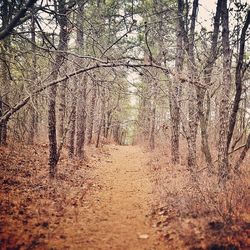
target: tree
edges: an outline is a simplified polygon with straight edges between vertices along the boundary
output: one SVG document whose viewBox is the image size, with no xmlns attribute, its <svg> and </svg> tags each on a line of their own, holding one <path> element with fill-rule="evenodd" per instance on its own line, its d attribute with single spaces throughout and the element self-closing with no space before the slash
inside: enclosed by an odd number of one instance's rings
<svg viewBox="0 0 250 250">
<path fill-rule="evenodd" d="M 175 79 L 174 83 L 170 85 L 170 95 L 169 93 L 170 98 L 169 102 L 170 104 L 171 128 L 171 148 L 172 164 L 179 164 L 180 160 L 179 144 L 180 130 L 180 112 L 181 104 L 180 100 L 182 93 L 182 84 L 180 79 L 182 74 L 184 57 L 183 48 L 183 37 L 182 22 L 184 7 L 183 1 L 179 0 L 178 3 L 178 15 L 176 29 L 177 34 L 176 35 L 176 48 L 175 71 Z"/>
<path fill-rule="evenodd" d="M 218 156 L 219 178 L 220 182 L 224 182 L 227 178 L 229 173 L 229 168 L 227 146 L 227 141 L 229 121 L 229 107 L 230 101 L 231 79 L 231 54 L 229 38 L 229 16 L 227 4 L 227 1 L 222 1 L 221 9 L 222 13 L 221 15 L 222 21 L 222 32 L 223 66 L 223 77 L 221 85 L 220 94 L 219 122 L 219 137 L 218 152 Z"/>
<path fill-rule="evenodd" d="M 49 148 L 49 165 L 50 169 L 49 171 L 51 177 L 55 177 L 57 170 L 56 166 L 58 161 L 57 141 L 56 114 L 56 106 L 57 86 L 55 85 L 50 87 L 49 91 L 48 110 L 48 126 Z M 56 17 L 60 27 L 59 40 L 58 50 L 63 52 L 57 54 L 54 63 L 52 63 L 52 67 L 51 80 L 56 80 L 58 76 L 60 68 L 64 60 L 66 53 L 68 45 L 68 28 L 67 11 L 65 3 L 65 0 L 61 1 L 58 1 L 58 14 Z"/>
<path fill-rule="evenodd" d="M 200 122 L 201 136 L 202 148 L 202 152 L 204 153 L 208 169 L 212 172 L 212 158 L 209 145 L 208 136 L 208 114 L 206 116 L 206 113 L 204 109 L 204 103 L 205 95 L 208 90 L 209 86 L 211 85 L 211 81 L 213 69 L 213 67 L 216 61 L 218 52 L 218 40 L 220 24 L 221 10 L 221 0 L 217 1 L 216 9 L 216 13 L 214 17 L 213 32 L 211 38 L 211 46 L 209 52 L 204 69 L 204 82 L 205 86 L 200 87 L 198 86 L 197 88 L 198 110 Z M 209 112 L 210 107 L 207 107 L 207 113 L 210 113 Z M 208 98 L 210 98 L 209 95 Z"/>
<path fill-rule="evenodd" d="M 84 157 L 84 144 L 85 140 L 86 122 L 86 93 L 87 79 L 88 79 L 86 74 L 82 74 L 78 80 L 77 85 L 77 90 L 76 97 L 77 101 L 76 106 L 76 148 L 75 152 L 76 156 L 80 158 Z M 78 54 L 84 52 L 84 36 L 83 27 L 84 9 L 84 5 L 80 2 L 78 6 L 77 25 L 77 36 L 76 45 L 78 50 Z M 78 63 L 82 63 L 82 60 L 79 60 Z"/>
</svg>

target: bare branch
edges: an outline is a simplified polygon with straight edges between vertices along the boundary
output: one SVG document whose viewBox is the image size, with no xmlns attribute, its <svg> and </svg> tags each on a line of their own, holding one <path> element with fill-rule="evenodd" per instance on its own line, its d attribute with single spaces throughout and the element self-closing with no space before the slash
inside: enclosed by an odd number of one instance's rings
<svg viewBox="0 0 250 250">
<path fill-rule="evenodd" d="M 10 35 L 14 28 L 21 24 L 22 22 L 20 24 L 21 18 L 24 18 L 26 13 L 28 10 L 28 9 L 33 7 L 37 0 L 29 0 L 19 11 L 6 27 L 3 27 L 3 29 L 1 29 L 0 36 L 0 40 L 2 40 L 8 36 Z M 25 20 L 26 22 L 26 19 Z"/>
</svg>

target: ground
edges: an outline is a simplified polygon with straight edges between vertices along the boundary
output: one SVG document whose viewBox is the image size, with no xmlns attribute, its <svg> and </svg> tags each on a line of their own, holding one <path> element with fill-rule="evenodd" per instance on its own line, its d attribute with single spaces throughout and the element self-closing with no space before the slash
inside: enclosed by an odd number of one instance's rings
<svg viewBox="0 0 250 250">
<path fill-rule="evenodd" d="M 161 163 L 157 156 L 138 146 L 120 146 L 112 145 L 100 150 L 89 150 L 87 161 L 69 161 L 65 153 L 60 162 L 57 180 L 49 180 L 46 163 L 47 159 L 47 145 L 41 145 L 34 147 L 14 146 L 6 148 L 0 148 L 1 166 L 0 213 L 0 249 L 118 249 L 146 249 L 150 250 L 177 249 L 249 249 L 249 223 L 247 216 L 237 218 L 237 223 L 231 223 L 229 227 L 224 220 L 216 215 L 217 202 L 211 209 L 207 203 L 209 199 L 202 205 L 198 193 L 191 184 L 189 175 L 184 166 L 174 168 L 168 164 Z M 223 208 L 220 213 L 225 214 Z"/>
<path fill-rule="evenodd" d="M 91 201 L 91 208 L 88 215 L 88 220 L 84 219 L 82 221 L 84 227 L 83 236 L 86 239 L 83 244 L 83 249 L 158 249 L 162 249 L 163 245 L 159 239 L 159 235 L 152 226 L 150 220 L 150 210 L 153 198 L 152 185 L 148 176 L 148 171 L 147 160 L 140 147 L 132 147 L 128 146 L 118 147 L 114 146 L 111 151 L 112 153 L 108 159 L 95 170 L 94 175 L 101 190 L 93 194 Z"/>
</svg>

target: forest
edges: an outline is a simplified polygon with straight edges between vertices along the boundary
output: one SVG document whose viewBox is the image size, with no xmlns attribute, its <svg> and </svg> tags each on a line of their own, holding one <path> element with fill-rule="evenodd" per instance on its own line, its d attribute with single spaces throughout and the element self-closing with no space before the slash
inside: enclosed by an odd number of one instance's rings
<svg viewBox="0 0 250 250">
<path fill-rule="evenodd" d="M 227 250 L 250 249 L 250 155 L 250 4 L 250 0 L 0 0 L 0 249 L 6 250 L 29 249 L 77 249 L 156 250 L 160 249 Z"/>
</svg>

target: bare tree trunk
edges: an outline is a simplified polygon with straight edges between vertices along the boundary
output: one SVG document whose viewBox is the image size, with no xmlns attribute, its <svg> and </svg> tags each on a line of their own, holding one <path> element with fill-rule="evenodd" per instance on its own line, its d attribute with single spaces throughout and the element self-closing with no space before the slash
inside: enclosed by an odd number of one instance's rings
<svg viewBox="0 0 250 250">
<path fill-rule="evenodd" d="M 206 90 L 200 87 L 197 87 L 196 91 L 197 93 L 197 97 L 198 105 L 197 103 L 198 108 L 198 112 L 199 116 L 201 133 L 201 149 L 205 157 L 206 162 L 209 170 L 211 170 L 212 166 L 212 158 L 209 145 L 208 134 L 208 130 L 207 132 L 208 126 L 208 117 L 205 113 L 204 102 L 205 98 Z M 209 115 L 209 110 L 210 108 L 211 107 L 207 106 L 207 111 Z M 210 98 L 208 92 L 207 96 L 208 100 Z"/>
<path fill-rule="evenodd" d="M 193 83 L 197 81 L 198 76 L 195 62 L 194 51 L 194 45 L 195 27 L 198 9 L 198 5 L 199 1 L 198 0 L 194 0 L 193 2 L 193 6 L 191 18 L 190 35 L 189 33 L 188 45 L 186 42 L 185 45 L 186 49 L 188 53 L 189 60 L 188 65 L 189 74 L 189 78 L 191 81 L 189 84 L 189 91 L 188 89 L 189 94 L 188 98 L 189 98 L 188 102 L 189 122 L 188 127 L 189 125 L 189 130 L 187 138 L 188 144 L 188 166 L 192 171 L 196 166 L 196 141 L 197 137 L 198 119 L 198 110 L 196 90 L 196 89 Z"/>
<path fill-rule="evenodd" d="M 1 90 L 3 91 L 1 94 L 1 113 L 4 114 L 6 110 L 10 109 L 9 108 L 8 106 L 9 100 L 9 96 L 8 91 L 10 78 L 9 65 L 7 54 L 7 49 L 10 45 L 10 41 L 11 40 L 7 39 L 3 41 L 3 45 L 1 49 L 2 56 L 1 57 L 1 86 L 2 86 Z M 7 127 L 8 119 L 7 121 L 1 122 L 0 125 L 1 126 L 0 145 L 7 145 Z"/>
<path fill-rule="evenodd" d="M 66 81 L 68 80 L 66 80 L 61 83 L 60 82 L 59 89 L 59 115 L 58 113 L 59 119 L 59 124 L 58 133 L 59 141 L 61 141 L 63 137 L 64 133 L 65 118 L 66 112 Z M 64 64 L 62 67 L 63 74 L 67 72 L 67 62 L 64 62 Z"/>
<path fill-rule="evenodd" d="M 105 89 L 102 89 L 101 91 L 101 95 L 104 95 L 101 98 L 101 112 L 100 117 L 101 115 L 100 119 L 97 135 L 96 148 L 98 148 L 100 144 L 101 135 L 102 129 L 104 123 L 105 115 L 105 106 L 106 108 L 105 101 Z"/>
<path fill-rule="evenodd" d="M 239 158 L 235 165 L 234 169 L 236 172 L 240 170 L 239 169 L 241 165 L 244 160 L 247 153 L 250 147 L 250 135 L 249 133 L 247 140 L 247 141 L 243 150 L 241 153 Z"/>
<path fill-rule="evenodd" d="M 231 71 L 230 73 L 231 65 L 231 55 L 229 41 L 229 18 L 228 13 L 227 2 L 226 0 L 222 2 L 222 37 L 223 59 L 223 78 L 221 86 L 220 100 L 219 117 L 219 131 L 218 154 L 218 158 L 219 178 L 219 182 L 223 182 L 227 179 L 229 172 L 228 154 L 227 149 L 228 128 L 229 122 L 229 107 L 231 83 Z"/>
<path fill-rule="evenodd" d="M 83 101 L 78 99 L 81 98 L 81 93 L 83 89 L 82 85 L 86 84 L 80 81 L 80 76 L 76 76 L 74 79 L 74 85 L 72 89 L 71 98 L 71 102 L 72 114 L 71 121 L 69 129 L 68 148 L 68 154 L 71 159 L 74 155 L 74 154 L 79 156 L 80 157 L 81 157 L 83 144 L 81 143 L 84 143 L 84 138 L 82 141 L 81 137 L 84 136 L 81 134 L 82 126 L 79 119 L 83 119 L 79 117 L 83 115 L 80 114 L 83 113 L 84 118 L 84 114 L 80 102 Z M 76 47 L 79 53 L 80 54 L 81 54 L 84 48 L 83 32 L 84 10 L 84 5 L 85 4 L 80 1 L 78 3 L 78 8 L 76 20 L 77 26 L 77 28 Z M 77 62 L 80 65 L 83 61 L 79 58 Z M 75 135 L 78 133 L 78 136 Z M 77 143 L 75 142 L 78 141 Z"/>
<path fill-rule="evenodd" d="M 101 132 L 103 124 L 104 114 L 102 114 L 99 125 L 98 130 L 97 136 L 96 147 L 97 149 L 99 147 L 100 143 Z"/>
<path fill-rule="evenodd" d="M 185 24 L 187 24 L 187 20 L 184 21 L 183 16 L 184 18 L 184 4 L 183 0 L 178 0 L 178 7 L 179 25 L 178 29 L 180 30 L 180 37 L 188 56 L 188 71 L 189 75 L 188 98 L 188 121 L 187 128 L 185 128 L 187 135 L 186 137 L 188 146 L 188 165 L 189 169 L 193 171 L 194 167 L 196 167 L 196 142 L 198 122 L 197 97 L 194 83 L 197 79 L 197 72 L 195 63 L 194 52 L 194 47 L 195 27 L 198 9 L 198 0 L 193 0 L 193 5 L 191 19 L 190 30 L 189 35 Z M 186 10 L 190 7 L 186 4 Z M 183 59 L 181 59 L 181 60 L 183 64 Z M 171 104 L 175 102 L 173 101 Z"/>
<path fill-rule="evenodd" d="M 155 121 L 156 111 L 156 107 L 153 107 L 152 112 L 151 127 L 150 133 L 149 144 L 151 150 L 155 149 Z"/>
<path fill-rule="evenodd" d="M 204 155 L 209 171 L 210 169 L 211 172 L 213 163 L 212 164 L 212 159 L 208 138 L 208 133 L 207 129 L 208 125 L 208 116 L 205 111 L 204 106 L 204 101 L 207 89 L 209 86 L 211 82 L 211 75 L 213 70 L 213 66 L 216 60 L 217 50 L 218 37 L 220 24 L 221 8 L 221 4 L 222 0 L 218 0 L 217 2 L 216 13 L 214 19 L 214 23 L 213 32 L 211 40 L 211 46 L 209 54 L 206 65 L 204 71 L 204 80 L 205 84 L 204 88 L 198 87 L 197 88 L 198 110 L 200 122 L 201 136 L 201 140 L 202 146 L 201 148 Z M 209 109 L 210 109 L 209 105 L 207 105 L 207 112 L 209 115 Z M 209 100 L 209 94 L 207 94 L 208 102 Z"/>
<path fill-rule="evenodd" d="M 242 88 L 242 82 L 243 74 L 242 70 L 243 64 L 243 60 L 245 48 L 246 34 L 248 27 L 250 23 L 250 11 L 248 11 L 246 20 L 244 25 L 242 31 L 240 39 L 240 46 L 238 59 L 235 76 L 235 81 L 236 91 L 234 99 L 233 108 L 232 112 L 231 113 L 229 124 L 229 128 L 227 142 L 227 150 L 228 152 L 229 148 L 233 134 L 235 125 L 236 123 L 237 114 L 239 109 L 239 105 L 241 100 Z"/>
<path fill-rule="evenodd" d="M 155 134 L 156 118 L 156 107 L 157 91 L 157 85 L 158 84 L 154 83 L 153 90 L 153 96 L 151 108 L 151 124 L 150 128 L 149 145 L 151 150 L 155 149 Z"/>
<path fill-rule="evenodd" d="M 93 133 L 94 121 L 95 109 L 97 93 L 97 87 L 95 82 L 93 81 L 92 95 L 91 102 L 90 112 L 89 116 L 89 120 L 88 137 L 88 143 L 90 144 L 92 141 Z"/>
<path fill-rule="evenodd" d="M 48 127 L 49 147 L 49 164 L 50 170 L 49 168 L 50 177 L 55 177 L 57 170 L 56 168 L 58 160 L 57 153 L 57 147 L 56 128 L 56 94 L 57 90 L 56 86 L 54 86 L 49 89 L 48 114 Z M 54 71 L 56 70 L 55 68 L 51 78 L 56 80 L 58 72 Z"/>
<path fill-rule="evenodd" d="M 81 79 L 78 80 L 77 87 L 77 94 L 76 115 L 76 142 L 75 155 L 80 158 L 84 158 L 84 145 L 85 141 L 86 121 L 86 94 L 87 80 L 87 76 L 88 75 L 84 74 Z M 79 53 L 81 54 L 84 49 L 84 35 L 83 31 L 84 13 L 84 4 L 79 2 L 78 6 L 77 19 L 77 34 L 76 45 L 78 49 Z M 78 64 L 79 64 L 83 63 L 81 59 L 79 59 Z"/>
<path fill-rule="evenodd" d="M 140 129 L 140 136 L 142 136 L 142 140 L 144 141 L 147 140 L 149 134 L 150 128 L 150 122 L 149 113 L 150 115 L 149 108 L 149 99 L 147 94 L 145 93 L 143 93 L 143 94 L 140 106 L 140 111 L 138 121 Z"/>
<path fill-rule="evenodd" d="M 11 78 L 9 70 L 9 63 L 7 53 L 7 51 L 10 46 L 10 39 L 6 37 L 3 41 L 3 46 L 1 46 L 1 59 L 0 63 L 1 71 L 0 82 L 1 80 L 0 99 L 1 103 L 0 108 L 1 108 L 0 113 L 4 115 L 5 111 L 10 107 L 7 106 L 9 101 L 8 94 L 8 92 L 9 82 Z M 2 28 L 6 28 L 8 26 L 8 22 L 10 17 L 8 14 L 9 14 L 8 5 L 7 1 L 3 1 L 0 11 L 2 12 Z M 1 131 L 0 138 L 0 145 L 7 145 L 7 126 L 8 120 L 7 120 L 0 123 L 0 128 L 1 126 L 0 133 Z"/>
<path fill-rule="evenodd" d="M 169 101 L 170 105 L 171 129 L 171 149 L 172 163 L 175 164 L 179 164 L 180 160 L 179 146 L 180 124 L 180 96 L 182 91 L 181 89 L 180 76 L 183 66 L 184 57 L 183 52 L 183 38 L 182 21 L 184 6 L 183 0 L 179 0 L 178 3 L 178 9 L 177 32 L 177 38 L 176 42 L 177 44 L 175 64 L 176 72 L 175 82 L 170 84 L 170 97 Z"/>
<path fill-rule="evenodd" d="M 87 75 L 85 74 L 84 73 L 83 80 L 79 81 L 77 93 L 77 99 L 76 118 L 77 118 L 76 125 L 76 150 L 75 152 L 77 157 L 82 158 L 84 157 L 84 145 L 85 141 L 86 121 L 86 93 Z"/>
<path fill-rule="evenodd" d="M 113 136 L 115 143 L 120 145 L 120 125 L 118 121 L 115 121 L 114 127 L 113 130 Z"/>
<path fill-rule="evenodd" d="M 29 129 L 28 142 L 29 144 L 33 144 L 34 142 L 35 136 L 37 136 L 38 130 L 38 121 L 37 102 L 37 98 L 35 97 L 32 102 L 31 109 L 31 117 Z M 34 17 L 32 17 L 31 24 L 31 32 L 32 50 L 32 67 L 33 65 L 32 72 L 32 81 L 33 83 L 36 81 L 37 75 L 36 68 L 37 68 L 36 49 L 36 41 L 35 26 L 35 22 Z"/>
<path fill-rule="evenodd" d="M 72 109 L 71 120 L 69 125 L 69 129 L 68 146 L 68 154 L 70 158 L 73 158 L 75 149 L 75 140 L 76 122 L 76 107 L 77 101 L 76 96 L 77 84 L 78 83 L 74 82 L 73 87 L 71 93 L 71 111 Z"/>
<path fill-rule="evenodd" d="M 55 177 L 57 170 L 56 166 L 58 161 L 57 143 L 56 122 L 56 104 L 57 86 L 55 85 L 50 87 L 49 91 L 48 110 L 48 126 L 49 148 L 49 169 L 50 177 Z M 58 49 L 62 51 L 67 51 L 68 38 L 67 27 L 68 23 L 67 19 L 66 12 L 65 0 L 62 1 L 58 1 L 58 8 L 59 12 L 57 17 L 60 27 L 59 42 Z M 58 53 L 56 56 L 55 61 L 52 66 L 52 72 L 51 77 L 54 81 L 57 77 L 65 55 L 64 53 Z"/>
<path fill-rule="evenodd" d="M 106 115 L 107 121 L 106 126 L 107 124 L 106 129 L 106 131 L 104 137 L 107 139 L 109 136 L 109 134 L 112 122 L 112 110 L 108 110 Z"/>
</svg>

